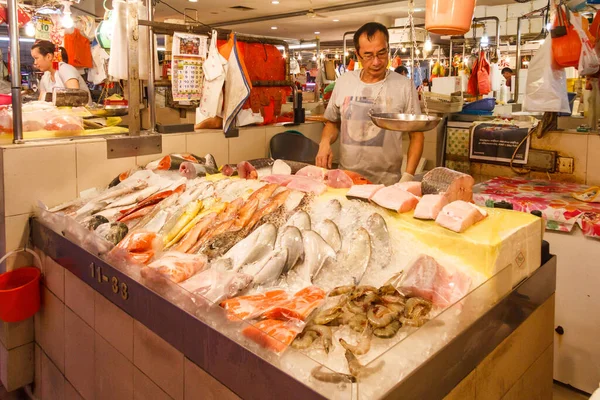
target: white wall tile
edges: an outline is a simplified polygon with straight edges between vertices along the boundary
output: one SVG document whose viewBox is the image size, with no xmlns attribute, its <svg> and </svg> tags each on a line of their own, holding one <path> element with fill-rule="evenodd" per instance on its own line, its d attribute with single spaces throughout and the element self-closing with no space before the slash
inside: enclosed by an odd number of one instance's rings
<svg viewBox="0 0 600 400">
<path fill-rule="evenodd" d="M 122 173 L 135 167 L 135 157 L 130 157 L 111 159 L 107 159 L 107 145 L 105 141 L 100 142 L 82 143 L 77 143 L 77 193 L 87 189 L 96 187 L 101 188 L 105 187 L 117 176 Z"/>
</svg>

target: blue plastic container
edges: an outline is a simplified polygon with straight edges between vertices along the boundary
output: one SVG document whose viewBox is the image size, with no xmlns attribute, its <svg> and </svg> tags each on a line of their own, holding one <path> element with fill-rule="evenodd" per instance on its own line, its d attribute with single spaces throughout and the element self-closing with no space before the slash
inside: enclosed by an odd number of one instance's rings
<svg viewBox="0 0 600 400">
<path fill-rule="evenodd" d="M 487 98 L 485 99 L 479 100 L 465 105 L 463 108 L 463 112 L 466 111 L 483 111 L 492 112 L 496 105 L 496 100 L 493 98 Z"/>
<path fill-rule="evenodd" d="M 568 93 L 568 99 L 571 112 L 569 113 L 559 113 L 559 116 L 571 116 L 573 112 L 574 101 L 576 97 L 577 93 L 569 92 Z"/>
</svg>

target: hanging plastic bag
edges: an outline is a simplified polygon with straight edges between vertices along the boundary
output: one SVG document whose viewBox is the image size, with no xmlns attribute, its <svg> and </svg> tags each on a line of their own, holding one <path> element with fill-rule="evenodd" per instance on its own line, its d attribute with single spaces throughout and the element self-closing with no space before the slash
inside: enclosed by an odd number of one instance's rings
<svg viewBox="0 0 600 400">
<path fill-rule="evenodd" d="M 491 92 L 490 69 L 490 65 L 486 58 L 484 50 L 480 52 L 479 66 L 479 70 L 477 74 L 477 78 L 478 92 L 479 95 L 485 95 Z"/>
<path fill-rule="evenodd" d="M 223 93 L 222 91 L 226 75 L 227 59 L 220 54 L 217 45 L 217 32 L 213 30 L 211 36 L 211 42 L 207 58 L 203 66 L 204 78 L 201 101 L 196 113 L 196 124 L 201 124 L 205 119 L 221 116 L 223 105 Z"/>
<path fill-rule="evenodd" d="M 590 38 L 589 31 L 583 24 L 579 15 L 575 15 L 571 18 L 571 22 L 575 30 L 578 34 L 581 40 L 581 50 L 578 68 L 579 74 L 582 76 L 594 75 L 600 68 L 600 61 L 597 54 L 594 49 L 595 42 L 593 44 Z M 595 40 L 592 35 L 592 39 Z"/>
<path fill-rule="evenodd" d="M 570 13 L 567 9 L 566 15 L 561 6 L 559 7 L 554 25 L 554 30 L 561 29 L 561 32 L 566 31 L 565 35 L 554 36 L 552 39 L 552 48 L 553 58 L 559 66 L 564 68 L 571 67 L 578 68 L 582 45 L 580 36 L 579 35 L 570 21 Z"/>
<path fill-rule="evenodd" d="M 560 112 L 569 113 L 571 112 L 569 104 L 566 86 L 566 73 L 553 61 L 553 43 L 554 39 L 549 34 L 543 44 L 531 60 L 528 71 L 525 97 L 524 110 L 532 112 Z"/>
</svg>

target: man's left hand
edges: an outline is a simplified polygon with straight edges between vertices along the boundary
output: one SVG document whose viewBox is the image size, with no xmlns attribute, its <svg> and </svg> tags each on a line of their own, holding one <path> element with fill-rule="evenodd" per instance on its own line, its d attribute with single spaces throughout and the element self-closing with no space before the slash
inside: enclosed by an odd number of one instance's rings
<svg viewBox="0 0 600 400">
<path fill-rule="evenodd" d="M 400 183 L 412 181 L 414 178 L 415 177 L 411 174 L 407 172 L 404 172 L 399 182 Z"/>
</svg>

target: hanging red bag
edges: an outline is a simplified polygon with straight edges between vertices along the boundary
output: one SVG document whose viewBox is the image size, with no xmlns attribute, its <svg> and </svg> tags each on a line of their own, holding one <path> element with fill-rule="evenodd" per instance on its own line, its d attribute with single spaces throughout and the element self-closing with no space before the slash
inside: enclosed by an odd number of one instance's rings
<svg viewBox="0 0 600 400">
<path fill-rule="evenodd" d="M 473 66 L 472 72 L 468 82 L 468 88 L 467 92 L 473 96 L 477 96 L 478 94 L 478 76 L 479 64 L 480 60 L 477 60 Z"/>
<path fill-rule="evenodd" d="M 569 11 L 567 10 L 566 16 L 561 6 L 560 5 L 554 25 L 555 28 L 564 26 L 566 30 L 566 35 L 557 37 L 553 37 L 552 44 L 553 57 L 556 63 L 563 68 L 570 67 L 578 68 L 582 47 L 581 39 L 578 33 L 570 22 L 569 17 Z"/>
<path fill-rule="evenodd" d="M 479 61 L 479 70 L 477 75 L 478 95 L 485 95 L 491 92 L 490 66 L 490 65 L 486 58 L 484 51 L 481 51 Z"/>
</svg>

